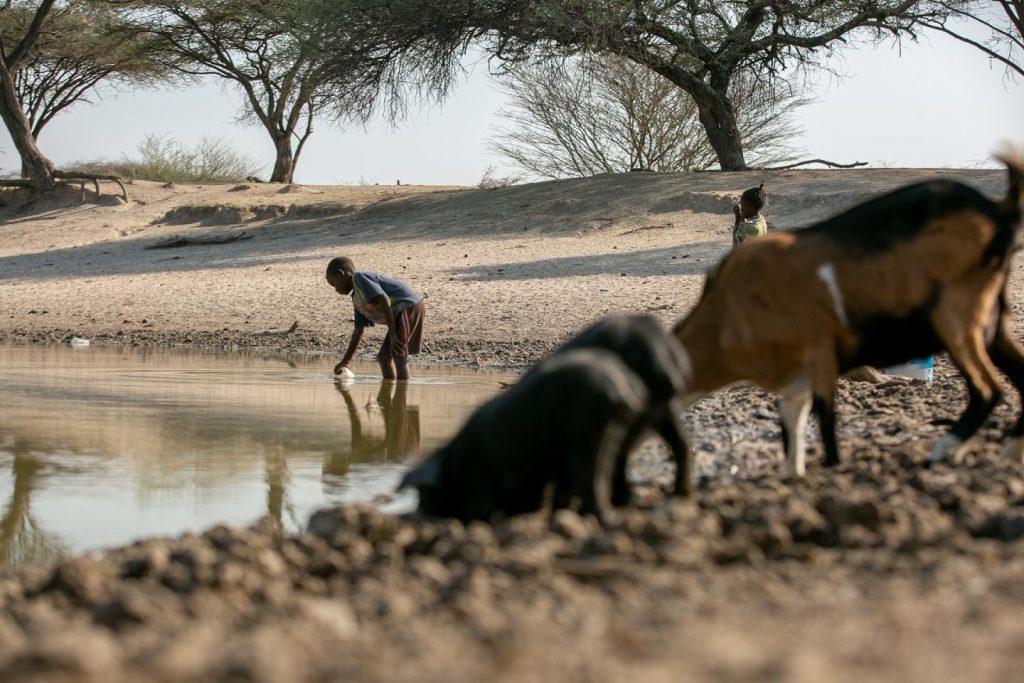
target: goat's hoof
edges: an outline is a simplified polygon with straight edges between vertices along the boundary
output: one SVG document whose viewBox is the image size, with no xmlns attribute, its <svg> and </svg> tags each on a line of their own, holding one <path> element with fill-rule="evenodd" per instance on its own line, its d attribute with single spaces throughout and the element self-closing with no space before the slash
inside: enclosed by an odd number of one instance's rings
<svg viewBox="0 0 1024 683">
<path fill-rule="evenodd" d="M 936 464 L 956 457 L 963 446 L 964 441 L 952 434 L 948 433 L 942 436 L 935 444 L 926 459 L 926 464 Z"/>
</svg>

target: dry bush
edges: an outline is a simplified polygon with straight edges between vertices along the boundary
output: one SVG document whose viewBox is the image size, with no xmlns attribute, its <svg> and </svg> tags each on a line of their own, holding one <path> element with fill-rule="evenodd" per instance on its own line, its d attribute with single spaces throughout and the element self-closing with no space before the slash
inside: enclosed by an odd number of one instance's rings
<svg viewBox="0 0 1024 683">
<path fill-rule="evenodd" d="M 496 175 L 496 166 L 490 165 L 485 170 L 477 186 L 480 189 L 491 189 L 509 187 L 523 182 L 524 176 L 520 175 L 516 175 L 500 177 Z"/>
<path fill-rule="evenodd" d="M 189 182 L 233 182 L 259 175 L 263 166 L 255 160 L 233 149 L 227 141 L 222 138 L 203 137 L 195 146 L 190 147 L 170 137 L 149 135 L 138 145 L 136 158 L 131 158 L 126 155 L 119 160 L 97 160 L 72 163 L 71 168 L 92 173 L 106 173 L 139 180 Z"/>
</svg>

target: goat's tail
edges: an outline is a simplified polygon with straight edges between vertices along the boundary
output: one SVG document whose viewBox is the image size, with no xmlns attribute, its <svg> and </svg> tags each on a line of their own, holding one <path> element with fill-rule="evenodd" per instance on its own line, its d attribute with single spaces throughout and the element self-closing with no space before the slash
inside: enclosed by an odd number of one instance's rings
<svg viewBox="0 0 1024 683">
<path fill-rule="evenodd" d="M 1019 216 L 1021 211 L 1021 199 L 1024 194 L 1024 148 L 1006 142 L 994 155 L 996 159 L 1004 163 L 1008 170 L 1008 194 L 1001 204 L 1006 210 Z"/>
</svg>

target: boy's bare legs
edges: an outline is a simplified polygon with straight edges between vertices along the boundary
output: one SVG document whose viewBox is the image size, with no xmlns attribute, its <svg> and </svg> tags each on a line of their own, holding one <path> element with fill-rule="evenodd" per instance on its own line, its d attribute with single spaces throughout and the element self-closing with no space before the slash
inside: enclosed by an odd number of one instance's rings
<svg viewBox="0 0 1024 683">
<path fill-rule="evenodd" d="M 383 379 L 388 380 L 408 380 L 410 376 L 408 365 L 408 356 L 393 356 L 391 350 L 391 333 L 389 332 L 385 337 L 381 348 L 377 357 L 381 370 Z"/>
<path fill-rule="evenodd" d="M 378 361 L 382 374 L 382 378 L 386 380 L 408 380 L 410 376 L 407 357 L 392 358 L 391 356 L 378 356 Z"/>
<path fill-rule="evenodd" d="M 396 377 L 396 370 L 395 365 L 390 356 L 381 354 L 377 356 L 383 379 L 388 380 L 394 380 Z"/>
<path fill-rule="evenodd" d="M 396 357 L 393 359 L 396 370 L 396 379 L 401 380 L 407 380 L 410 378 L 410 374 L 408 366 L 408 357 L 402 356 L 404 357 Z"/>
</svg>

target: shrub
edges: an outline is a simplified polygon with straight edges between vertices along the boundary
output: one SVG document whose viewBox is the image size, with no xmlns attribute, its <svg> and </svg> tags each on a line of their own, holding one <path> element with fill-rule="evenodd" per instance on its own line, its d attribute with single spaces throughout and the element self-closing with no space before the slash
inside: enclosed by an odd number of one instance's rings
<svg viewBox="0 0 1024 683">
<path fill-rule="evenodd" d="M 204 137 L 192 148 L 168 136 L 149 135 L 137 146 L 137 158 L 131 158 L 126 155 L 119 160 L 100 160 L 74 163 L 69 166 L 75 170 L 96 173 L 107 173 L 138 180 L 190 182 L 228 182 L 239 181 L 259 174 L 263 167 L 257 161 L 234 150 L 224 138 Z"/>
<path fill-rule="evenodd" d="M 495 166 L 491 164 L 484 172 L 482 177 L 477 186 L 480 189 L 491 189 L 509 187 L 520 183 L 524 180 L 522 175 L 515 175 L 503 177 L 498 177 Z"/>
</svg>

